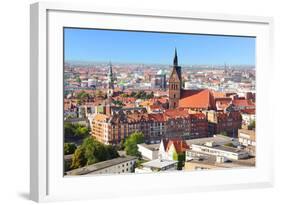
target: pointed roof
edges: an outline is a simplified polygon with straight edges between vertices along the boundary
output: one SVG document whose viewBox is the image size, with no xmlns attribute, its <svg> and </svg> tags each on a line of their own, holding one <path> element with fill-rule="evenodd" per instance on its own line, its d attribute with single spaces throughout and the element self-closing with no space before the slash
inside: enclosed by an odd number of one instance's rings
<svg viewBox="0 0 281 205">
<path fill-rule="evenodd" d="M 174 66 L 178 66 L 178 59 L 177 54 L 177 50 L 175 47 L 175 52 L 173 64 Z"/>
<path fill-rule="evenodd" d="M 111 76 L 113 75 L 112 67 L 112 63 L 110 61 L 109 63 L 109 68 L 108 75 Z"/>
<path fill-rule="evenodd" d="M 185 152 L 188 148 L 189 150 L 189 147 L 186 142 L 186 141 L 178 139 L 170 139 L 168 143 L 166 149 L 166 153 L 169 150 L 172 145 L 174 145 L 175 149 L 175 150 L 178 154 L 181 153 Z"/>
<path fill-rule="evenodd" d="M 173 66 L 173 69 L 169 79 L 169 82 L 180 82 L 180 79 L 178 73 L 175 66 L 174 68 Z"/>
</svg>

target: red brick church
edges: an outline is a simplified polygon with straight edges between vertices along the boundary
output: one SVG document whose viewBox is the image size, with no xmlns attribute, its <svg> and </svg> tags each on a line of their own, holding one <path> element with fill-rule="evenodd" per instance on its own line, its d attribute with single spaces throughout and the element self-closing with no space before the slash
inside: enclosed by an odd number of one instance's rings
<svg viewBox="0 0 281 205">
<path fill-rule="evenodd" d="M 215 102 L 222 98 L 218 98 L 219 94 L 222 94 L 209 89 L 201 89 L 191 90 L 182 88 L 182 79 L 181 68 L 178 64 L 177 50 L 175 50 L 175 54 L 173 62 L 173 68 L 169 80 L 169 110 L 181 109 L 192 110 L 200 113 L 204 113 L 209 125 L 208 131 L 210 136 L 217 133 L 226 132 L 230 136 L 237 137 L 238 129 L 241 128 L 242 118 L 240 112 L 233 110 L 218 110 Z M 231 101 L 232 101 L 230 98 L 226 98 Z M 230 106 L 232 102 L 229 103 Z"/>
<path fill-rule="evenodd" d="M 187 108 L 195 110 L 215 110 L 216 104 L 215 106 L 215 101 L 214 96 L 212 91 L 208 89 L 190 90 L 186 90 L 182 88 L 182 81 L 181 68 L 178 64 L 177 50 L 175 50 L 175 54 L 173 63 L 173 67 L 169 80 L 169 109 L 173 109 L 181 107 L 182 108 Z"/>
</svg>

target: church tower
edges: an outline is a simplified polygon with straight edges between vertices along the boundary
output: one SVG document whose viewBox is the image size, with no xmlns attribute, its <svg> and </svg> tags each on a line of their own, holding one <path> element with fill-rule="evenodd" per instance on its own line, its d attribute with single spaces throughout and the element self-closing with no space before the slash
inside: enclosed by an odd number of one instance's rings
<svg viewBox="0 0 281 205">
<path fill-rule="evenodd" d="M 107 77 L 108 82 L 106 83 L 108 83 L 107 86 L 107 97 L 110 98 L 113 96 L 114 88 L 114 82 L 113 75 L 112 66 L 110 62 L 109 69 Z"/>
<path fill-rule="evenodd" d="M 178 64 L 177 50 L 175 48 L 175 54 L 173 63 L 173 67 L 169 80 L 169 109 L 174 109 L 178 107 L 180 98 L 182 81 L 181 76 L 181 68 Z"/>
</svg>

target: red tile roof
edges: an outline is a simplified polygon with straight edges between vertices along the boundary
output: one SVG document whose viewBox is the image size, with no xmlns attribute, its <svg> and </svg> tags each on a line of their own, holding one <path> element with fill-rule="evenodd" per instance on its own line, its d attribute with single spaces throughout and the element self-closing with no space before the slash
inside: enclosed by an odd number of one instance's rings
<svg viewBox="0 0 281 205">
<path fill-rule="evenodd" d="M 214 98 L 212 91 L 208 89 L 205 89 L 201 90 L 182 90 L 181 94 L 181 98 L 179 102 L 179 106 L 182 107 L 189 108 L 208 109 L 215 109 L 215 105 Z"/>
<path fill-rule="evenodd" d="M 159 122 L 164 122 L 164 117 L 162 113 L 159 113 L 155 114 L 148 114 L 150 120 L 151 120 Z"/>
<path fill-rule="evenodd" d="M 177 153 L 182 153 L 186 151 L 188 148 L 189 150 L 189 147 L 185 141 L 183 140 L 172 139 L 170 140 L 169 141 L 167 145 L 166 152 L 169 150 L 172 145 L 174 145 L 175 148 Z"/>
<path fill-rule="evenodd" d="M 189 112 L 187 110 L 179 109 L 168 109 L 170 110 L 166 110 L 164 114 L 165 119 L 173 118 L 182 117 L 189 117 Z"/>
<path fill-rule="evenodd" d="M 242 112 L 240 113 L 253 115 L 255 114 L 255 109 L 244 109 L 240 111 Z"/>
<path fill-rule="evenodd" d="M 191 113 L 193 114 L 189 114 L 191 119 L 206 119 L 206 115 L 202 113 Z"/>
<path fill-rule="evenodd" d="M 162 108 L 158 105 L 150 105 L 150 107 L 149 105 L 150 109 L 160 109 Z"/>
<path fill-rule="evenodd" d="M 236 106 L 250 107 L 255 106 L 255 102 L 254 104 L 251 100 L 243 99 L 234 99 L 232 102 L 233 105 Z"/>
</svg>

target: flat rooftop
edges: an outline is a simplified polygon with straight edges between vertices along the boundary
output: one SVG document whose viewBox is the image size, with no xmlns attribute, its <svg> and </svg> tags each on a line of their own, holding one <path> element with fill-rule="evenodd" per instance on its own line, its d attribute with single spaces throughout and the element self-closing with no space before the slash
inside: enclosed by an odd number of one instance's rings
<svg viewBox="0 0 281 205">
<path fill-rule="evenodd" d="M 186 140 L 186 142 L 188 145 L 195 144 L 202 144 L 210 141 L 214 142 L 219 145 L 227 144 L 228 143 L 233 141 L 234 140 L 239 140 L 235 138 L 231 138 L 226 136 L 220 135 L 216 135 L 215 137 L 211 137 L 201 138 L 196 139 Z"/>
<path fill-rule="evenodd" d="M 124 156 L 120 157 L 105 161 L 97 163 L 80 168 L 76 169 L 66 172 L 66 175 L 84 175 L 110 167 L 116 165 L 133 160 L 136 160 L 137 158 L 138 157 L 130 156 Z"/>
<path fill-rule="evenodd" d="M 211 155 L 207 154 L 202 154 L 191 150 L 187 152 L 197 153 L 200 154 L 200 158 L 199 156 L 192 157 L 192 159 L 191 160 L 187 160 L 186 163 L 203 164 L 215 166 L 222 168 L 227 168 L 244 167 L 251 167 L 255 166 L 255 158 L 253 157 L 248 159 L 232 160 L 226 161 L 228 162 L 218 163 L 216 161 L 216 156 Z"/>
<path fill-rule="evenodd" d="M 229 152 L 235 153 L 239 154 L 237 153 L 241 153 L 245 152 L 245 151 L 235 148 L 226 146 L 218 145 L 213 146 L 211 147 L 212 146 L 207 146 L 203 144 L 193 144 L 195 145 L 211 149 L 213 149 Z"/>
<path fill-rule="evenodd" d="M 147 144 L 143 143 L 141 144 L 137 144 L 144 147 L 152 151 L 158 151 L 159 149 L 160 144 Z"/>
<path fill-rule="evenodd" d="M 177 163 L 177 161 L 171 160 L 164 160 L 157 159 L 147 162 L 143 163 L 142 166 L 146 167 L 157 168 L 161 168 L 159 169 L 166 167 Z"/>
</svg>

